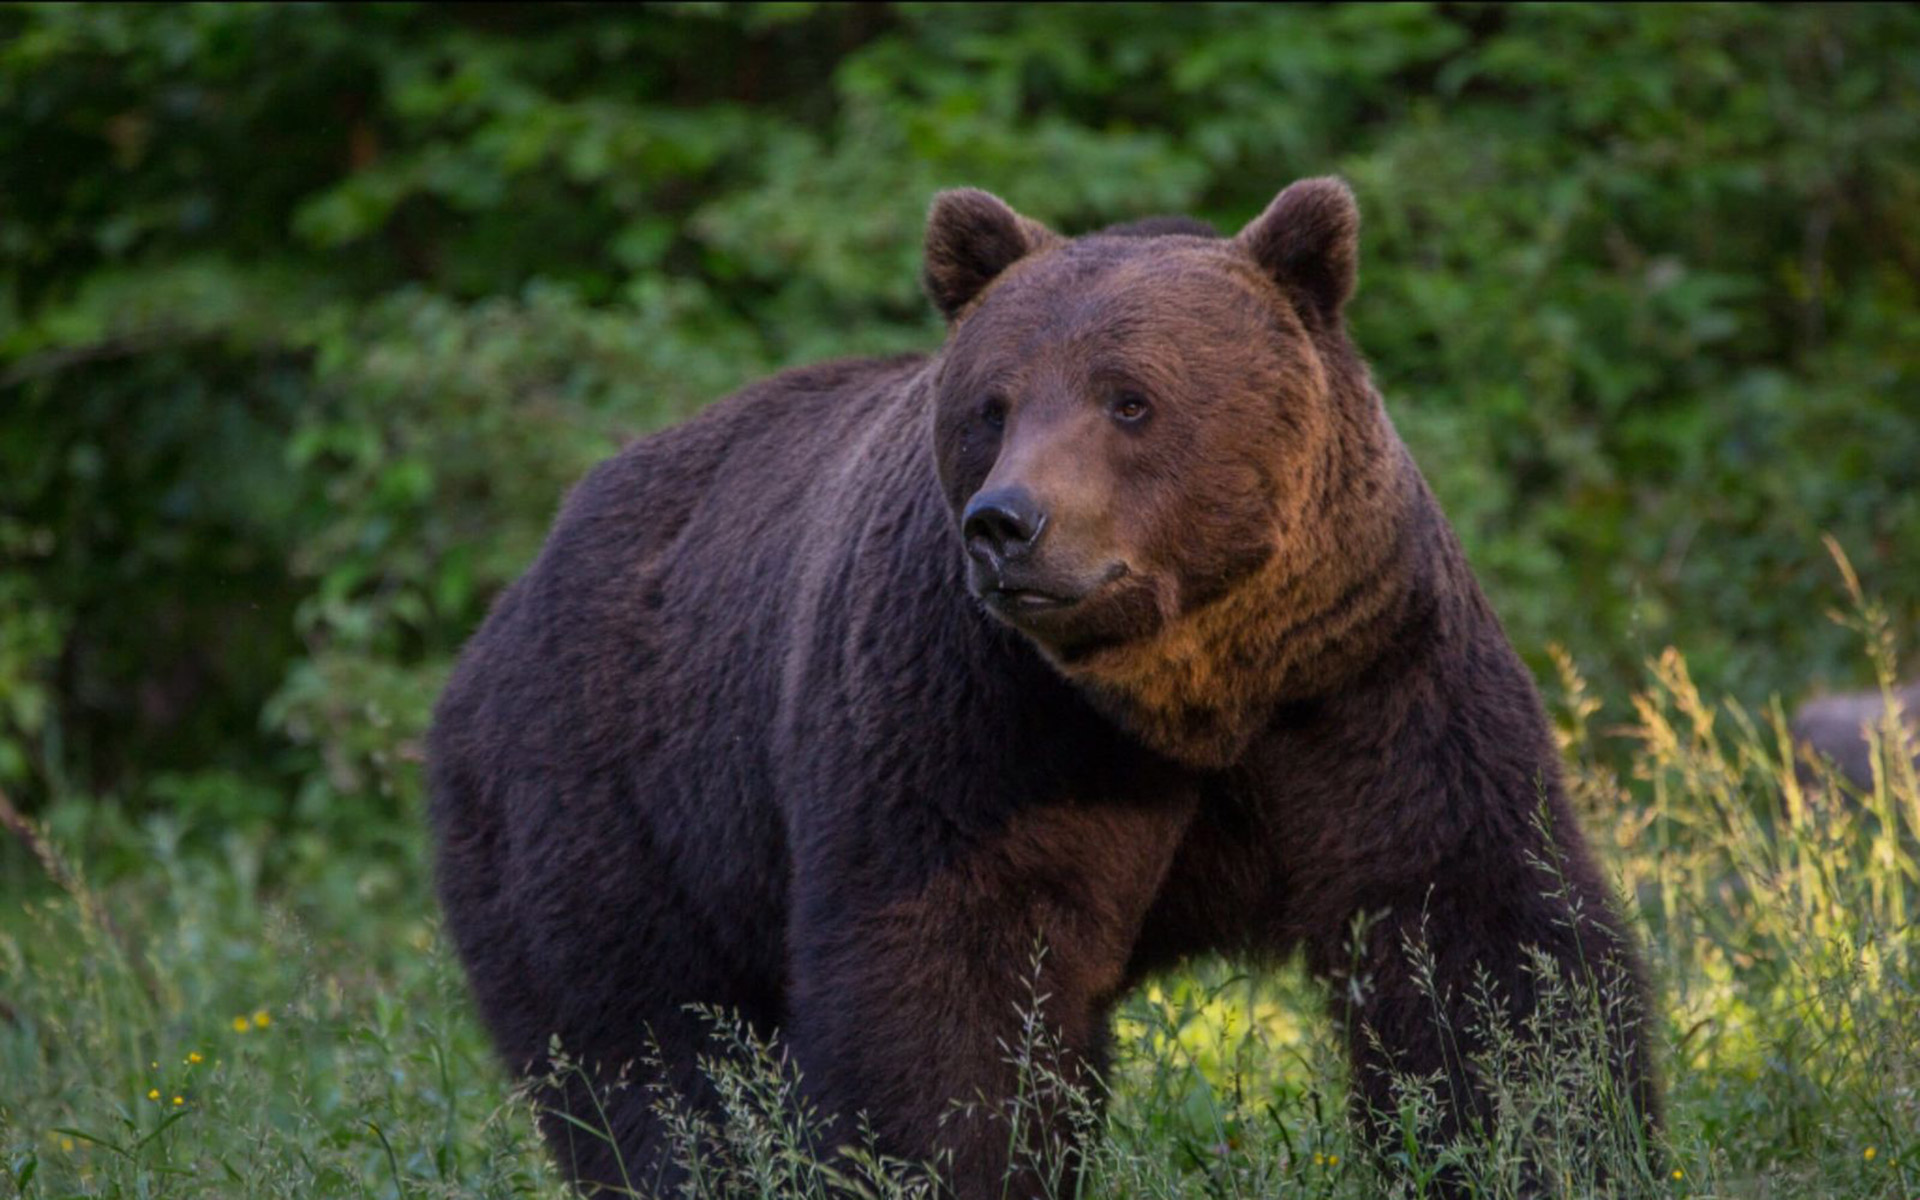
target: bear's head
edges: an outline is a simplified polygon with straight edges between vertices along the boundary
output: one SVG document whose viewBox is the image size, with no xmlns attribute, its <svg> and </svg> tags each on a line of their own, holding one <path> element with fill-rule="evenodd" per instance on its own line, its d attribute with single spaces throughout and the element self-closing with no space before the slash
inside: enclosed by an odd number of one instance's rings
<svg viewBox="0 0 1920 1200">
<path fill-rule="evenodd" d="M 1345 330 L 1342 312 L 1356 279 L 1358 212 L 1350 189 L 1337 179 L 1309 179 L 1290 186 L 1234 238 L 1218 238 L 1197 222 L 1164 218 L 1068 240 L 976 189 L 942 193 L 933 204 L 926 238 L 926 288 L 951 325 L 933 374 L 935 455 L 975 598 L 996 618 L 1025 634 L 1061 671 L 1157 749 L 1200 766 L 1223 766 L 1237 758 L 1272 703 L 1307 691 L 1337 667 L 1363 624 L 1394 599 L 1385 578 L 1405 507 L 1401 451 Z"/>
</svg>

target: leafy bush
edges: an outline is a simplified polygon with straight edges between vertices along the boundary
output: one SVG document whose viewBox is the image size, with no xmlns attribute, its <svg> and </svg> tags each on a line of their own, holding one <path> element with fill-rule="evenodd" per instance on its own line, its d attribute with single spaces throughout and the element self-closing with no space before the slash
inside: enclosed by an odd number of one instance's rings
<svg viewBox="0 0 1920 1200">
<path fill-rule="evenodd" d="M 1363 288 L 1352 315 L 1390 401 L 1526 655 L 1564 643 L 1612 698 L 1662 644 L 1687 644 L 1702 678 L 1749 699 L 1852 676 L 1816 540 L 1833 531 L 1904 621 L 1920 613 L 1920 54 L 1920 16 L 1905 8 L 749 7 L 677 3 L 641 9 L 30 5 L 0 10 L 0 548 L 0 781 L 38 799 L 65 786 L 146 808 L 154 774 L 218 767 L 348 807 L 383 792 L 353 761 L 408 745 L 449 655 L 529 554 L 567 482 L 616 445 L 782 363 L 935 344 L 940 333 L 915 289 L 920 215 L 936 187 L 978 183 L 1067 230 L 1181 209 L 1233 229 L 1291 177 L 1337 169 L 1356 182 L 1368 219 Z"/>
<path fill-rule="evenodd" d="M 426 923 L 418 740 L 450 656 L 534 550 L 566 486 L 598 457 L 783 364 L 937 345 L 941 329 L 916 291 L 920 221 L 935 188 L 984 185 L 1066 232 L 1177 209 L 1234 230 L 1293 177 L 1338 170 L 1357 186 L 1367 221 L 1356 336 L 1523 654 L 1593 686 L 1568 695 L 1569 754 L 1667 978 L 1676 1194 L 1901 1195 L 1920 1187 L 1913 940 L 1920 793 L 1890 758 L 1872 795 L 1826 804 L 1789 770 L 1768 697 L 1866 678 L 1819 543 L 1833 533 L 1885 604 L 1881 632 L 1920 624 L 1920 16 L 1898 6 L 857 6 L 678 3 L 645 6 L 0 6 L 0 784 L 88 868 L 60 897 L 17 845 L 0 845 L 0 1194 L 556 1194 L 518 1102 L 500 1088 Z M 1133 999 L 1099 1179 L 1113 1196 L 1378 1194 L 1347 1144 L 1329 1047 L 1296 1024 L 1311 993 L 1296 976 L 1231 981 L 1215 968 Z M 777 1130 L 750 1127 L 740 1161 L 781 1170 Z M 1510 1181 L 1511 1148 L 1466 1146 L 1457 1160 Z M 122 912 L 131 960 L 97 916 Z"/>
</svg>

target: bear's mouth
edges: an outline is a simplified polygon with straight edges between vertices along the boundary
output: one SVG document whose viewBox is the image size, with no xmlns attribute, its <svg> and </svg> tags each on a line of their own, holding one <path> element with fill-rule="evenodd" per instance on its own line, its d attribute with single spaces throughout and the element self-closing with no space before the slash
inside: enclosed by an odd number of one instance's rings
<svg viewBox="0 0 1920 1200">
<path fill-rule="evenodd" d="M 1029 588 L 997 586 L 986 590 L 981 599 L 989 607 L 1011 615 L 1021 615 L 1057 611 L 1077 605 L 1083 597 L 1075 595 L 1065 595 Z"/>
<path fill-rule="evenodd" d="M 989 611 L 1004 620 L 1026 627 L 1038 622 L 1050 628 L 1055 624 L 1050 618 L 1086 606 L 1097 597 L 1111 593 L 1111 586 L 1131 572 L 1124 563 L 1116 562 L 1090 578 L 1063 578 L 1055 573 L 1034 571 L 1030 566 L 1000 563 L 997 570 L 976 563 L 971 583 L 974 594 Z"/>
</svg>

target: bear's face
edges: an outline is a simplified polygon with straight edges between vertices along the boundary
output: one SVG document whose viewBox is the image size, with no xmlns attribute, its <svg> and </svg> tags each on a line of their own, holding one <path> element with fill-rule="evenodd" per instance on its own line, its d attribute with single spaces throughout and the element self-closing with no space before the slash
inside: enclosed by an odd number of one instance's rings
<svg viewBox="0 0 1920 1200">
<path fill-rule="evenodd" d="M 1237 238 L 1131 232 L 1062 240 L 982 192 L 946 193 L 936 204 L 928 235 L 928 290 L 955 323 L 935 374 L 935 445 L 942 485 L 959 531 L 971 591 L 995 617 L 1018 629 L 1069 671 L 1155 640 L 1243 584 L 1285 551 L 1328 471 L 1337 427 L 1327 345 L 1352 278 L 1352 200 L 1342 184 L 1311 180 L 1291 189 Z"/>
</svg>

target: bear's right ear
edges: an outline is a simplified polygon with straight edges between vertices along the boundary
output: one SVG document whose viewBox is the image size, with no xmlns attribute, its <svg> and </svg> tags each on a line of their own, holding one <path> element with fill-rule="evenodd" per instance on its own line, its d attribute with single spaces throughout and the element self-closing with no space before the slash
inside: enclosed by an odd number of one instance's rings
<svg viewBox="0 0 1920 1200">
<path fill-rule="evenodd" d="M 942 191 L 933 200 L 925 237 L 924 284 L 930 297 L 950 323 L 1007 268 L 1026 255 L 1058 240 L 1057 236 L 1037 222 L 1020 215 L 994 195 L 976 188 Z"/>
</svg>

